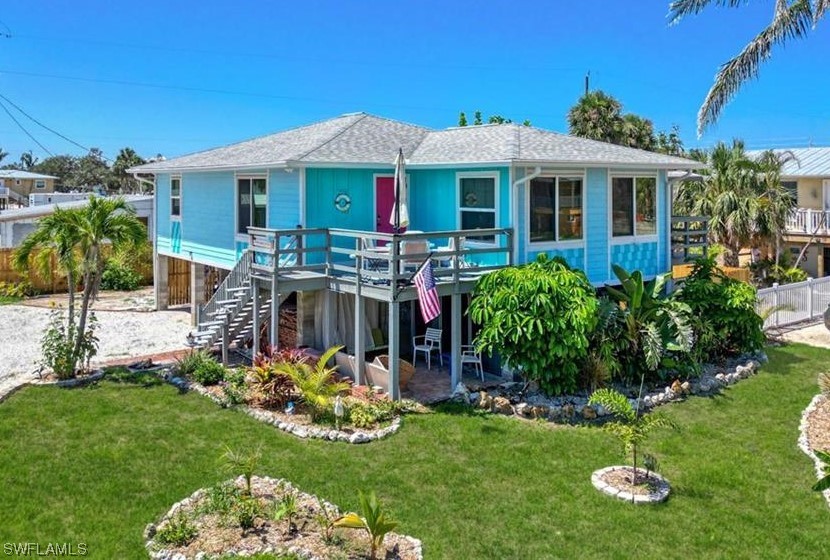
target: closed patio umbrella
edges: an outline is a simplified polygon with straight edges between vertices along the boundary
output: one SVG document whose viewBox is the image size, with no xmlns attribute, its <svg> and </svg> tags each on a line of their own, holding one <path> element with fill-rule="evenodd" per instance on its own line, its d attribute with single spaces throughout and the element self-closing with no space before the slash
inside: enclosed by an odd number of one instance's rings
<svg viewBox="0 0 830 560">
<path fill-rule="evenodd" d="M 401 147 L 395 161 L 395 174 L 394 178 L 395 202 L 389 222 L 393 227 L 395 233 L 400 233 L 401 228 L 406 228 L 409 224 L 409 220 L 407 204 L 407 187 L 405 165 L 405 159 Z"/>
</svg>

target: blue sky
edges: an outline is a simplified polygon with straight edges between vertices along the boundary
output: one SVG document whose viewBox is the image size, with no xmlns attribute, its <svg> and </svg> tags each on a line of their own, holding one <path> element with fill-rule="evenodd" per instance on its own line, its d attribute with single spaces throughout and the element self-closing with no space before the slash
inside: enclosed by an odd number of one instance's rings
<svg viewBox="0 0 830 560">
<path fill-rule="evenodd" d="M 74 0 L 7 2 L 0 13 L 0 30 L 11 32 L 11 38 L 0 38 L 0 92 L 45 124 L 86 146 L 97 146 L 112 158 L 120 147 L 131 146 L 147 157 L 161 152 L 168 157 L 269 133 L 348 112 L 364 111 L 437 128 L 455 125 L 459 111 L 495 113 L 557 131 L 567 131 L 565 113 L 582 93 L 585 72 L 591 72 L 591 86 L 616 96 L 628 110 L 652 119 L 659 130 L 678 124 L 687 147 L 708 146 L 721 139 L 743 137 L 750 147 L 830 145 L 829 19 L 807 38 L 777 51 L 758 80 L 745 87 L 712 130 L 697 140 L 694 119 L 719 64 L 734 55 L 771 18 L 772 0 L 736 9 L 715 8 L 670 28 L 667 23 L 668 0 L 539 1 L 371 0 L 305 0 L 299 1 L 226 0 L 114 2 Z M 0 109 L 0 146 L 14 158 L 30 148 L 40 158 L 47 156 Z M 52 153 L 79 153 L 83 151 L 16 115 Z"/>
</svg>

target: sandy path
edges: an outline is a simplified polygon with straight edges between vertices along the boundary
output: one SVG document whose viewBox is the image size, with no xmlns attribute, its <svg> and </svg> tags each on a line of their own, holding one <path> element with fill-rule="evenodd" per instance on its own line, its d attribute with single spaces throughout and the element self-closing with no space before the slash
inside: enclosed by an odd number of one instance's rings
<svg viewBox="0 0 830 560">
<path fill-rule="evenodd" d="M 823 322 L 819 324 L 810 326 L 783 333 L 783 338 L 788 341 L 793 342 L 798 342 L 819 347 L 830 348 L 830 332 L 825 326 Z"/>
</svg>

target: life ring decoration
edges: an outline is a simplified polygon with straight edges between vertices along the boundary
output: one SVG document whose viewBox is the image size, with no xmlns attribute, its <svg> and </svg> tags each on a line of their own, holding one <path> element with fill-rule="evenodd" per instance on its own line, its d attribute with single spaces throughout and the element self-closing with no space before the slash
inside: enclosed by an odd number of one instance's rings
<svg viewBox="0 0 830 560">
<path fill-rule="evenodd" d="M 335 197 L 334 202 L 335 208 L 339 211 L 344 213 L 348 212 L 351 206 L 351 200 L 350 196 L 346 193 L 340 193 Z"/>
</svg>

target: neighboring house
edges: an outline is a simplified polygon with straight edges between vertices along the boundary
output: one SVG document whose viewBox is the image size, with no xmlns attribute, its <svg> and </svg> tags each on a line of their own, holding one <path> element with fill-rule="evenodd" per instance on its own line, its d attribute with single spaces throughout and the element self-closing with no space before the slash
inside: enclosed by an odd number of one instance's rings
<svg viewBox="0 0 830 560">
<path fill-rule="evenodd" d="M 25 208 L 13 209 L 0 213 L 0 248 L 11 248 L 19 246 L 23 239 L 36 229 L 39 219 L 54 212 L 56 208 L 67 209 L 84 207 L 88 202 L 89 194 L 85 200 L 76 200 L 51 204 L 44 204 Z M 148 236 L 151 240 L 154 227 L 153 196 L 145 196 L 126 196 L 125 198 L 136 211 L 137 217 L 148 227 Z"/>
<path fill-rule="evenodd" d="M 793 157 L 783 167 L 781 176 L 783 185 L 790 191 L 795 199 L 797 208 L 788 222 L 784 243 L 795 260 L 806 244 L 813 240 L 800 266 L 810 276 L 816 278 L 830 275 L 830 147 L 812 147 L 810 148 L 774 149 L 776 153 Z M 749 152 L 757 156 L 761 151 Z"/>
<path fill-rule="evenodd" d="M 35 193 L 49 193 L 54 192 L 54 184 L 57 177 L 24 171 L 18 170 L 0 170 L 0 208 L 7 208 L 12 200 L 21 205 L 28 204 L 29 195 Z"/>
<path fill-rule="evenodd" d="M 272 342 L 277 342 L 274 313 L 289 291 L 298 291 L 298 323 L 313 330 L 299 337 L 306 344 L 320 346 L 342 341 L 358 356 L 355 375 L 360 381 L 363 350 L 381 342 L 375 331 L 350 318 L 370 312 L 369 327 L 387 326 L 389 353 L 394 359 L 410 338 L 399 335 L 418 333 L 420 316 L 410 308 L 401 322 L 400 305 L 416 299 L 415 290 L 404 281 L 421 259 L 397 257 L 418 242 L 446 255 L 435 261 L 438 292 L 448 304 L 440 319 L 456 366 L 461 338 L 473 335 L 461 315 L 466 299 L 480 273 L 509 264 L 531 262 L 540 253 L 561 257 L 584 272 L 597 287 L 614 281 L 611 264 L 642 270 L 649 277 L 670 270 L 668 170 L 700 168 L 700 162 L 603 143 L 513 124 L 474 126 L 435 130 L 361 113 L 357 113 L 219 148 L 131 168 L 130 173 L 154 174 L 156 205 L 156 274 L 158 305 L 164 307 L 167 300 L 166 272 L 174 259 L 191 262 L 192 304 L 198 310 L 205 265 L 233 271 L 200 315 L 203 330 L 197 335 L 207 344 L 251 335 L 270 313 Z M 406 156 L 410 229 L 427 233 L 404 235 L 400 246 L 392 242 L 389 220 L 394 202 L 393 162 L 400 147 Z M 378 247 L 386 249 L 379 258 L 369 258 Z M 287 231 L 248 231 L 248 227 Z M 268 254 L 275 242 L 280 254 Z M 460 368 L 453 367 L 453 386 Z"/>
</svg>

